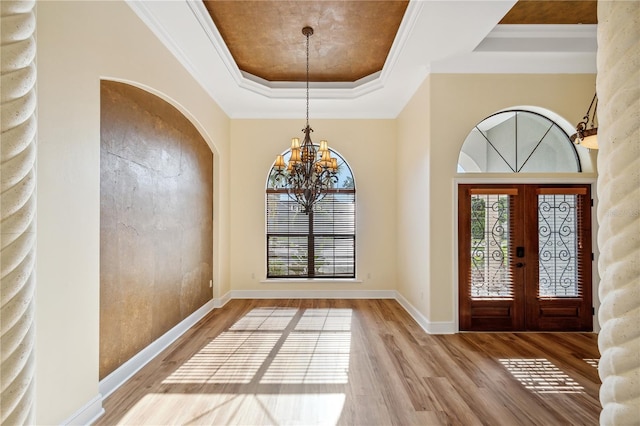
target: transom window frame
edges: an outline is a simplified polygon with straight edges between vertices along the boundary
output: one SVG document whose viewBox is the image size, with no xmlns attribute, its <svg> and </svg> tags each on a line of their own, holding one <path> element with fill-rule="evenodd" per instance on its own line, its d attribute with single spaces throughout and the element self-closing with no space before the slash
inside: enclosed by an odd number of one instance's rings
<svg viewBox="0 0 640 426">
<path fill-rule="evenodd" d="M 357 203 L 355 178 L 351 168 L 343 156 L 333 148 L 329 148 L 332 157 L 337 158 L 339 179 L 338 185 L 350 185 L 347 187 L 337 188 L 327 191 L 327 195 L 315 207 L 318 211 L 305 214 L 295 201 L 289 198 L 288 188 L 274 189 L 271 181 L 275 172 L 273 163 L 267 177 L 265 196 L 266 281 L 277 280 L 356 280 L 356 209 Z M 278 239 L 293 239 L 299 243 L 306 239 L 306 254 L 297 258 L 300 248 L 288 243 L 278 246 Z M 288 149 L 282 153 L 286 164 L 292 152 Z M 281 214 L 279 219 L 271 217 L 278 209 Z M 285 230 L 283 225 L 285 218 L 290 225 Z M 327 241 L 332 241 L 330 250 L 326 246 Z M 279 250 L 283 255 L 275 256 L 275 250 Z M 326 256 L 327 251 L 333 251 L 333 256 Z M 333 228 L 333 232 L 326 232 L 329 228 Z M 326 272 L 333 267 L 333 273 Z M 325 247 L 319 247 L 324 241 Z M 307 229 L 299 229 L 306 225 Z M 324 218 L 317 217 L 325 214 Z M 284 254 L 285 246 L 288 251 Z"/>
<path fill-rule="evenodd" d="M 560 121 L 565 121 L 561 117 L 551 111 L 536 107 L 511 107 L 496 112 L 486 117 L 477 123 L 470 131 L 467 135 L 460 149 L 457 164 L 458 169 L 457 174 L 461 175 L 483 173 L 512 173 L 516 174 L 521 173 L 584 173 L 584 168 L 582 162 L 584 153 L 580 153 L 580 148 L 575 146 L 571 141 L 565 127 Z M 540 145 L 548 133 L 551 129 L 558 130 L 557 134 L 562 135 L 562 142 L 566 142 L 566 146 L 570 147 L 577 170 L 552 171 L 546 170 L 529 170 L 525 172 L 522 169 L 526 163 Z M 493 119 L 497 116 L 514 112 L 516 121 L 516 134 L 513 142 L 515 146 L 516 158 L 515 171 L 511 166 L 498 149 L 493 144 L 485 134 L 479 127 L 487 121 Z M 464 149 L 468 141 L 474 130 L 478 130 L 482 136 L 486 139 L 487 143 L 508 166 L 512 171 L 483 170 L 473 171 L 461 170 L 461 159 L 465 158 L 477 165 L 478 164 Z M 544 134 L 532 151 L 529 154 L 526 161 L 518 168 L 517 153 L 518 142 L 517 125 L 518 115 L 523 113 L 537 116 L 550 123 L 549 129 Z"/>
</svg>

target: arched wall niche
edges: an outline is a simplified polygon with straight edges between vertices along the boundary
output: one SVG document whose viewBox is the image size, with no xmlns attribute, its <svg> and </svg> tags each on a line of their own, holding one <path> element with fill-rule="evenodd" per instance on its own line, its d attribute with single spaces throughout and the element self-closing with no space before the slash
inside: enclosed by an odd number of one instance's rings
<svg viewBox="0 0 640 426">
<path fill-rule="evenodd" d="M 213 271 L 213 177 L 214 157 L 210 146 L 194 123 L 171 103 L 144 88 L 117 81 L 101 80 L 100 89 L 100 303 L 100 352 L 99 375 L 102 380 L 130 358 L 213 298 L 209 285 Z"/>
<path fill-rule="evenodd" d="M 200 121 L 185 107 L 178 101 L 164 93 L 154 88 L 139 82 L 131 80 L 114 77 L 102 77 L 100 82 L 111 82 L 125 84 L 145 91 L 159 98 L 172 106 L 181 113 L 184 117 L 188 119 L 201 135 L 212 151 L 215 159 L 220 153 L 215 140 L 210 135 Z"/>
</svg>

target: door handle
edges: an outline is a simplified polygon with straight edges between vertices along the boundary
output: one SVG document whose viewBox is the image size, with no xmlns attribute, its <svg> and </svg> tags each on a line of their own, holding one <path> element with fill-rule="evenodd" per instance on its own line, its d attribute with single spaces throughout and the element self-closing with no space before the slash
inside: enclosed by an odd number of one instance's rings
<svg viewBox="0 0 640 426">
<path fill-rule="evenodd" d="M 525 266 L 526 265 L 522 262 L 519 262 L 515 264 L 516 267 L 521 268 Z"/>
</svg>

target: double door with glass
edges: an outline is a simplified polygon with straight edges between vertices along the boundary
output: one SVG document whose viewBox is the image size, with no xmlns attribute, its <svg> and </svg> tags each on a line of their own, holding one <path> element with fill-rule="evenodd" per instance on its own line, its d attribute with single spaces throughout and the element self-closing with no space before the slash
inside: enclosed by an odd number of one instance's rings
<svg viewBox="0 0 640 426">
<path fill-rule="evenodd" d="M 590 185 L 464 185 L 458 186 L 459 308 L 460 330 L 477 331 L 592 331 L 593 315 L 591 292 L 591 202 Z"/>
</svg>

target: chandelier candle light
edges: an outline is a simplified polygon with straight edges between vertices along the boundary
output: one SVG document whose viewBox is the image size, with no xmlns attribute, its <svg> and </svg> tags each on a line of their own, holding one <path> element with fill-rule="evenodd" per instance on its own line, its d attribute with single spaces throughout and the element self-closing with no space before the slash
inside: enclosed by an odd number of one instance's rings
<svg viewBox="0 0 640 426">
<path fill-rule="evenodd" d="M 274 189 L 287 189 L 288 196 L 300 205 L 305 214 L 312 212 L 315 204 L 322 200 L 338 181 L 337 170 L 337 159 L 331 157 L 327 141 L 322 139 L 319 147 L 312 142 L 310 134 L 313 130 L 309 124 L 309 38 L 313 33 L 313 29 L 307 26 L 301 30 L 306 39 L 306 126 L 303 130 L 304 138 L 301 145 L 298 137 L 292 138 L 289 162 L 285 165 L 284 155 L 278 155 L 274 165 Z"/>
</svg>

